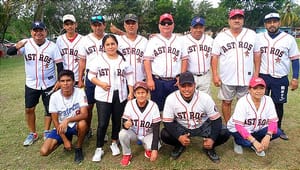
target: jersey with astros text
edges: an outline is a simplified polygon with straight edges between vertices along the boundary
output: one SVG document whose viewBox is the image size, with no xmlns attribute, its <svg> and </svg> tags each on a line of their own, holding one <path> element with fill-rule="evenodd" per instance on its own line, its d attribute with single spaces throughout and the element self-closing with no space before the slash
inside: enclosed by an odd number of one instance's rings
<svg viewBox="0 0 300 170">
<path fill-rule="evenodd" d="M 25 39 L 21 40 L 24 42 L 27 41 L 27 43 L 20 50 L 21 54 L 25 55 L 24 56 L 25 65 L 26 79 L 26 85 L 30 88 L 39 90 L 44 89 L 45 89 L 52 86 L 56 83 L 56 79 L 55 64 L 60 62 L 64 62 L 59 52 L 59 50 L 56 44 L 46 39 L 44 43 L 40 46 L 37 45 L 33 39 L 34 38 L 28 38 L 30 39 Z"/>
</svg>

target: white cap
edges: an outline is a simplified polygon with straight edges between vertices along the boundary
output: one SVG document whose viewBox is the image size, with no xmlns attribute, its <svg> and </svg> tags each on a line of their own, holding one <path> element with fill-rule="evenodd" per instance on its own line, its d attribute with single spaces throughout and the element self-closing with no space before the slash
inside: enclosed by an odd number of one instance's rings
<svg viewBox="0 0 300 170">
<path fill-rule="evenodd" d="M 271 13 L 267 14 L 264 18 L 264 22 L 265 21 L 269 19 L 275 18 L 276 19 L 280 19 L 280 17 L 278 13 Z"/>
<path fill-rule="evenodd" d="M 76 20 L 74 16 L 70 14 L 67 14 L 63 16 L 63 22 L 67 21 L 68 20 L 73 21 L 71 22 L 76 22 Z"/>
</svg>

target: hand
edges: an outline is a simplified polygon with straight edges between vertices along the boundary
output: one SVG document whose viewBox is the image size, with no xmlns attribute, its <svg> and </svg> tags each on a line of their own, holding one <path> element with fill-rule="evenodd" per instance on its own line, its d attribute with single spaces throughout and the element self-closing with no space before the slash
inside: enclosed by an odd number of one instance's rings
<svg viewBox="0 0 300 170">
<path fill-rule="evenodd" d="M 67 132 L 68 124 L 68 120 L 66 119 L 62 121 L 59 125 L 57 129 L 57 134 L 65 134 L 66 130 Z"/>
<path fill-rule="evenodd" d="M 264 151 L 264 147 L 261 143 L 256 140 L 255 140 L 253 144 L 257 151 L 258 152 L 260 152 Z"/>
<path fill-rule="evenodd" d="M 203 147 L 206 149 L 212 149 L 213 147 L 214 141 L 210 138 L 203 138 Z"/>
<path fill-rule="evenodd" d="M 134 96 L 133 92 L 129 92 L 127 99 L 130 100 L 131 100 L 135 97 Z"/>
<path fill-rule="evenodd" d="M 134 124 L 132 124 L 132 120 L 130 119 L 129 119 L 125 122 L 124 121 L 124 126 L 127 130 L 128 129 Z"/>
<path fill-rule="evenodd" d="M 77 84 L 78 88 L 83 88 L 84 87 L 84 83 L 83 80 L 79 80 L 78 82 L 78 86 Z"/>
<path fill-rule="evenodd" d="M 179 82 L 179 77 L 180 76 L 176 77 L 176 82 L 174 86 L 177 86 L 178 88 Z"/>
<path fill-rule="evenodd" d="M 103 82 L 100 86 L 101 87 L 106 91 L 109 91 L 111 87 L 108 83 Z"/>
<path fill-rule="evenodd" d="M 262 139 L 261 144 L 263 145 L 264 149 L 264 150 L 268 149 L 269 144 L 271 139 L 271 136 L 267 135 Z"/>
<path fill-rule="evenodd" d="M 149 79 L 148 81 L 147 79 L 147 85 L 148 87 L 151 91 L 155 90 L 155 84 L 153 79 Z"/>
<path fill-rule="evenodd" d="M 190 137 L 189 139 L 190 133 L 188 133 L 180 136 L 179 137 L 178 139 L 180 143 L 184 146 L 188 146 L 190 143 Z"/>
<path fill-rule="evenodd" d="M 24 45 L 28 42 L 26 41 L 20 41 L 16 43 L 16 49 L 18 50 L 23 47 L 24 47 Z"/>
<path fill-rule="evenodd" d="M 296 90 L 298 87 L 298 80 L 296 79 L 292 79 L 290 83 L 290 87 L 292 91 Z"/>
<path fill-rule="evenodd" d="M 152 150 L 150 160 L 152 162 L 156 160 L 157 160 L 158 155 L 158 151 L 156 150 Z"/>
<path fill-rule="evenodd" d="M 55 90 L 53 91 L 57 91 L 60 87 L 60 83 L 57 81 L 55 84 L 53 89 Z"/>
<path fill-rule="evenodd" d="M 69 151 L 72 149 L 72 145 L 70 141 L 68 140 L 66 140 L 62 143 L 64 144 L 64 148 Z"/>
<path fill-rule="evenodd" d="M 221 85 L 221 80 L 219 76 L 217 75 L 215 76 L 213 76 L 213 82 L 216 87 L 220 87 Z"/>
</svg>

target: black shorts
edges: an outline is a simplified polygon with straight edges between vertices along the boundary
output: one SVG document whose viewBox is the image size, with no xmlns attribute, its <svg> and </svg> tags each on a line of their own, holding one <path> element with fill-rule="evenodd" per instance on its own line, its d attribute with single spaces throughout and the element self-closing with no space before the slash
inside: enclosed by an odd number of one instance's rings
<svg viewBox="0 0 300 170">
<path fill-rule="evenodd" d="M 36 106 L 39 102 L 40 95 L 41 97 L 42 95 L 42 99 L 45 110 L 45 116 L 51 116 L 48 109 L 49 109 L 49 105 L 50 95 L 52 94 L 48 94 L 53 88 L 55 86 L 52 86 L 44 90 L 40 90 L 32 89 L 25 85 L 25 108 L 31 108 Z"/>
</svg>

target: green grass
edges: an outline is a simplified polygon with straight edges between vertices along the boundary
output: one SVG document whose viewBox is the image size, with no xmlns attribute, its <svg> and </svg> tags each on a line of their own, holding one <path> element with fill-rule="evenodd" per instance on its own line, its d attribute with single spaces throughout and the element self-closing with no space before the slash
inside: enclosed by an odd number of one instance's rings
<svg viewBox="0 0 300 170">
<path fill-rule="evenodd" d="M 39 150 L 43 142 L 42 138 L 33 145 L 28 147 L 23 147 L 23 142 L 27 135 L 28 131 L 24 116 L 24 82 L 25 84 L 24 62 L 22 57 L 13 57 L 11 58 L 1 58 L 0 61 L 0 141 L 0 169 L 121 169 L 120 162 L 122 156 L 112 157 L 108 143 L 104 146 L 105 154 L 100 163 L 95 163 L 91 161 L 95 148 L 96 136 L 94 135 L 89 141 L 85 142 L 83 147 L 85 158 L 83 163 L 79 165 L 73 163 L 74 155 L 73 151 L 64 153 L 62 145 L 48 157 L 40 157 Z M 266 157 L 257 157 L 253 151 L 244 148 L 244 155 L 238 155 L 233 152 L 233 147 L 232 138 L 225 144 L 216 148 L 217 152 L 221 158 L 221 164 L 213 164 L 201 151 L 202 139 L 193 138 L 191 144 L 178 160 L 170 160 L 169 154 L 172 149 L 170 146 L 164 145 L 159 152 L 159 157 L 157 161 L 152 163 L 143 156 L 143 147 L 133 145 L 133 159 L 130 166 L 126 169 L 251 169 L 298 169 L 300 166 L 299 158 L 300 150 L 300 123 L 299 125 L 300 116 L 299 112 L 300 108 L 300 88 L 296 91 L 289 91 L 288 102 L 285 106 L 285 114 L 283 122 L 283 126 L 290 139 L 289 141 L 284 141 L 280 139 L 271 142 L 270 148 L 266 152 Z M 42 137 L 43 125 L 43 109 L 41 101 L 36 110 L 37 120 L 36 118 L 38 134 Z M 212 87 L 213 97 L 220 107 L 220 103 L 216 98 L 217 89 Z M 94 110 L 93 125 L 95 135 L 96 132 L 96 125 L 97 117 Z M 110 129 L 107 134 L 110 136 Z"/>
</svg>

